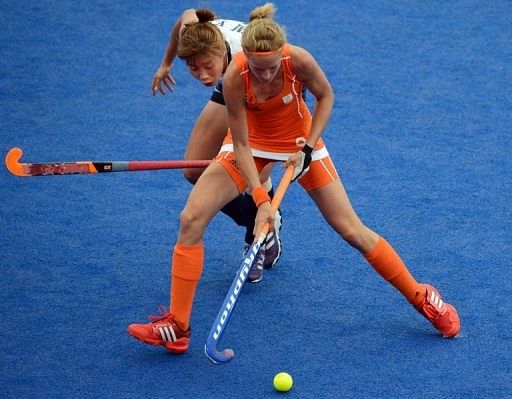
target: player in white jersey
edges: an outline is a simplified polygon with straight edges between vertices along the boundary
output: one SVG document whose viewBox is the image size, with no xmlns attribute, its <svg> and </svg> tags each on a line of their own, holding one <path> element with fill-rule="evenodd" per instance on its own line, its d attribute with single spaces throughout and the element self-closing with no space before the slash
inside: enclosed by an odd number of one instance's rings
<svg viewBox="0 0 512 399">
<path fill-rule="evenodd" d="M 242 33 L 246 26 L 246 23 L 234 20 L 219 19 L 215 19 L 209 22 L 218 27 L 222 33 L 225 40 L 229 44 L 231 56 L 242 50 L 241 43 L 241 37 Z"/>
<path fill-rule="evenodd" d="M 174 90 L 176 83 L 171 73 L 174 60 L 176 56 L 185 61 L 190 74 L 206 86 L 215 87 L 210 99 L 205 106 L 197 119 L 190 135 L 184 157 L 187 160 L 212 159 L 218 154 L 228 129 L 227 117 L 222 89 L 222 79 L 225 71 L 235 53 L 241 51 L 241 36 L 246 24 L 239 21 L 224 19 L 217 19 L 211 11 L 204 9 L 200 10 L 188 9 L 183 12 L 174 25 L 162 62 L 154 76 L 151 89 L 154 96 L 158 93 L 165 94 Z M 244 251 L 248 250 L 253 240 L 254 222 L 257 210 L 250 195 L 244 193 L 223 208 L 223 212 L 234 220 L 237 224 L 246 228 Z M 274 228 L 270 233 L 249 277 L 249 281 L 256 282 L 261 280 L 264 268 L 270 268 L 276 264 L 281 254 L 281 245 L 279 235 L 281 224 L 281 217 L 279 210 Z M 184 174 L 187 180 L 194 184 L 199 178 L 204 169 L 185 169 Z M 272 186 L 269 175 L 272 165 L 262 171 L 261 178 L 263 186 L 272 194 Z"/>
</svg>

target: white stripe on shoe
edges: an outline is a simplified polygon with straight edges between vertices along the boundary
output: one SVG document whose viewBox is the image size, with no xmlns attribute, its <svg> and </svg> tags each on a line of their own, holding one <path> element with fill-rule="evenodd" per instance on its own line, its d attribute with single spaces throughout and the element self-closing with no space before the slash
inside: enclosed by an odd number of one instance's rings
<svg viewBox="0 0 512 399">
<path fill-rule="evenodd" d="M 442 309 L 443 303 L 442 299 L 437 295 L 435 291 L 432 291 L 430 301 L 440 310 Z"/>
<path fill-rule="evenodd" d="M 172 326 L 163 326 L 158 328 L 161 337 L 163 341 L 173 342 L 177 341 L 177 338 Z"/>
<path fill-rule="evenodd" d="M 159 327 L 158 329 L 162 340 L 164 341 L 168 341 L 169 340 L 167 334 L 166 336 L 166 331 L 162 328 L 164 327 Z"/>
<path fill-rule="evenodd" d="M 273 232 L 269 232 L 266 238 L 265 249 L 268 249 L 272 247 L 275 243 L 275 235 Z"/>
<path fill-rule="evenodd" d="M 177 338 L 174 330 L 172 326 L 168 326 L 170 327 L 166 327 L 169 331 L 172 336 L 172 341 L 175 342 L 177 341 Z"/>
</svg>

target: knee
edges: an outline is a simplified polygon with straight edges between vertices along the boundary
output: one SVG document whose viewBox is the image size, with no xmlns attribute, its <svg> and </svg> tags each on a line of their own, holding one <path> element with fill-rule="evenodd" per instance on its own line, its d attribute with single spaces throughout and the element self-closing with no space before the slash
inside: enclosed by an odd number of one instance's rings
<svg viewBox="0 0 512 399">
<path fill-rule="evenodd" d="M 353 247 L 359 250 L 363 249 L 364 243 L 364 238 L 360 231 L 357 228 L 353 227 L 347 227 L 342 230 L 341 234 L 343 239 L 349 244 Z"/>
<path fill-rule="evenodd" d="M 194 236 L 198 234 L 202 236 L 201 225 L 199 219 L 195 213 L 185 208 L 180 215 L 180 234 L 189 236 L 194 235 Z"/>
<path fill-rule="evenodd" d="M 196 169 L 183 169 L 183 174 L 186 180 L 192 184 L 195 184 L 201 175 L 204 170 L 205 169 L 194 168 Z"/>
<path fill-rule="evenodd" d="M 342 230 L 341 234 L 344 240 L 359 251 L 364 254 L 369 252 L 373 249 L 376 244 L 378 240 L 378 235 L 364 225 L 357 225 L 349 226 Z"/>
</svg>

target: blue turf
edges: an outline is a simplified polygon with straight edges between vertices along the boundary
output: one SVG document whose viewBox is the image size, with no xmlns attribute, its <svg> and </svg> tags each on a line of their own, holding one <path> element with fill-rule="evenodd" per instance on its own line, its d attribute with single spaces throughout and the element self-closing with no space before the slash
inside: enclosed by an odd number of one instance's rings
<svg viewBox="0 0 512 399">
<path fill-rule="evenodd" d="M 241 261 L 243 232 L 224 216 L 218 216 L 205 234 L 207 261 L 194 306 L 191 352 L 177 357 L 136 342 L 124 332 L 129 323 L 140 322 L 168 300 L 169 260 L 178 227 L 178 216 L 190 189 L 179 171 L 148 172 L 87 176 L 16 178 L 0 169 L 1 190 L 0 385 L 1 397 L 98 397 L 255 398 L 280 396 L 272 388 L 272 377 L 283 369 L 294 375 L 295 385 L 288 397 L 347 398 L 389 397 L 442 398 L 512 397 L 511 293 L 510 265 L 512 218 L 509 203 L 512 196 L 512 46 L 512 3 L 508 1 L 323 1 L 277 1 L 279 22 L 286 25 L 290 42 L 308 48 L 324 69 L 336 92 L 336 104 L 325 138 L 354 206 L 365 223 L 389 239 L 420 281 L 431 282 L 459 309 L 463 327 L 460 339 L 444 340 L 364 263 L 363 259 L 329 229 L 300 187 L 291 187 L 284 201 L 284 254 L 277 268 L 267 273 L 261 284 L 246 286 L 220 345 L 235 348 L 236 358 L 226 366 L 212 366 L 201 351 L 210 328 Z M 190 79 L 179 61 L 174 72 L 179 85 L 173 95 L 151 98 L 150 81 L 162 55 L 170 26 L 184 7 L 211 6 L 223 17 L 245 19 L 258 1 L 181 2 L 178 10 L 171 2 L 99 1 L 59 1 L 19 2 L 2 0 L 0 15 L 0 149 L 4 155 L 11 146 L 22 146 L 26 161 L 79 160 L 175 159 L 182 157 L 188 133 L 210 92 Z"/>
</svg>

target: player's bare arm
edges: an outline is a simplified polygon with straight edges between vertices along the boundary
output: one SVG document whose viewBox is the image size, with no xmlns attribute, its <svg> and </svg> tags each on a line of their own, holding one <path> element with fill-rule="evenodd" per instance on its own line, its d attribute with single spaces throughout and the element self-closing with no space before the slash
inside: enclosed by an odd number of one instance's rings
<svg viewBox="0 0 512 399">
<path fill-rule="evenodd" d="M 312 117 L 312 124 L 309 136 L 306 144 L 313 148 L 316 144 L 323 131 L 326 127 L 332 111 L 334 100 L 334 94 L 331 86 L 323 71 L 319 66 L 316 61 L 310 53 L 304 49 L 296 46 L 291 46 L 291 53 L 293 68 L 298 77 L 303 83 L 308 90 L 312 93 L 316 100 L 316 104 Z"/>
<path fill-rule="evenodd" d="M 176 21 L 171 32 L 171 35 L 163 57 L 162 61 L 153 78 L 151 88 L 153 96 L 159 91 L 163 96 L 167 92 L 172 92 L 176 83 L 171 73 L 173 62 L 177 55 L 179 36 L 185 25 L 198 22 L 198 20 L 195 9 L 186 9 Z"/>
<path fill-rule="evenodd" d="M 233 144 L 238 165 L 244 177 L 248 184 L 250 190 L 260 185 L 260 181 L 257 169 L 254 163 L 249 145 L 247 121 L 245 109 L 245 98 L 243 82 L 235 65 L 231 63 L 225 74 L 223 89 L 228 119 L 233 138 Z"/>
<path fill-rule="evenodd" d="M 295 181 L 307 173 L 312 157 L 312 153 L 316 144 L 327 124 L 331 113 L 334 99 L 333 91 L 325 75 L 309 52 L 297 46 L 291 46 L 291 56 L 293 69 L 299 79 L 310 91 L 316 99 L 315 109 L 312 115 L 312 122 L 310 131 L 306 142 L 302 150 L 292 154 L 284 165 L 286 167 L 291 164 L 295 165 L 295 170 L 292 181 Z"/>
<path fill-rule="evenodd" d="M 245 109 L 245 95 L 243 82 L 235 65 L 231 63 L 225 74 L 224 85 L 224 95 L 229 124 L 231 129 L 233 140 L 233 145 L 238 166 L 248 185 L 249 191 L 253 194 L 253 190 L 257 187 L 261 188 L 260 178 L 251 151 L 248 138 L 248 131 L 246 114 Z M 266 201 L 259 206 L 255 222 L 254 235 L 259 231 L 265 222 L 269 222 L 273 227 L 274 213 L 271 211 L 270 202 Z"/>
</svg>

